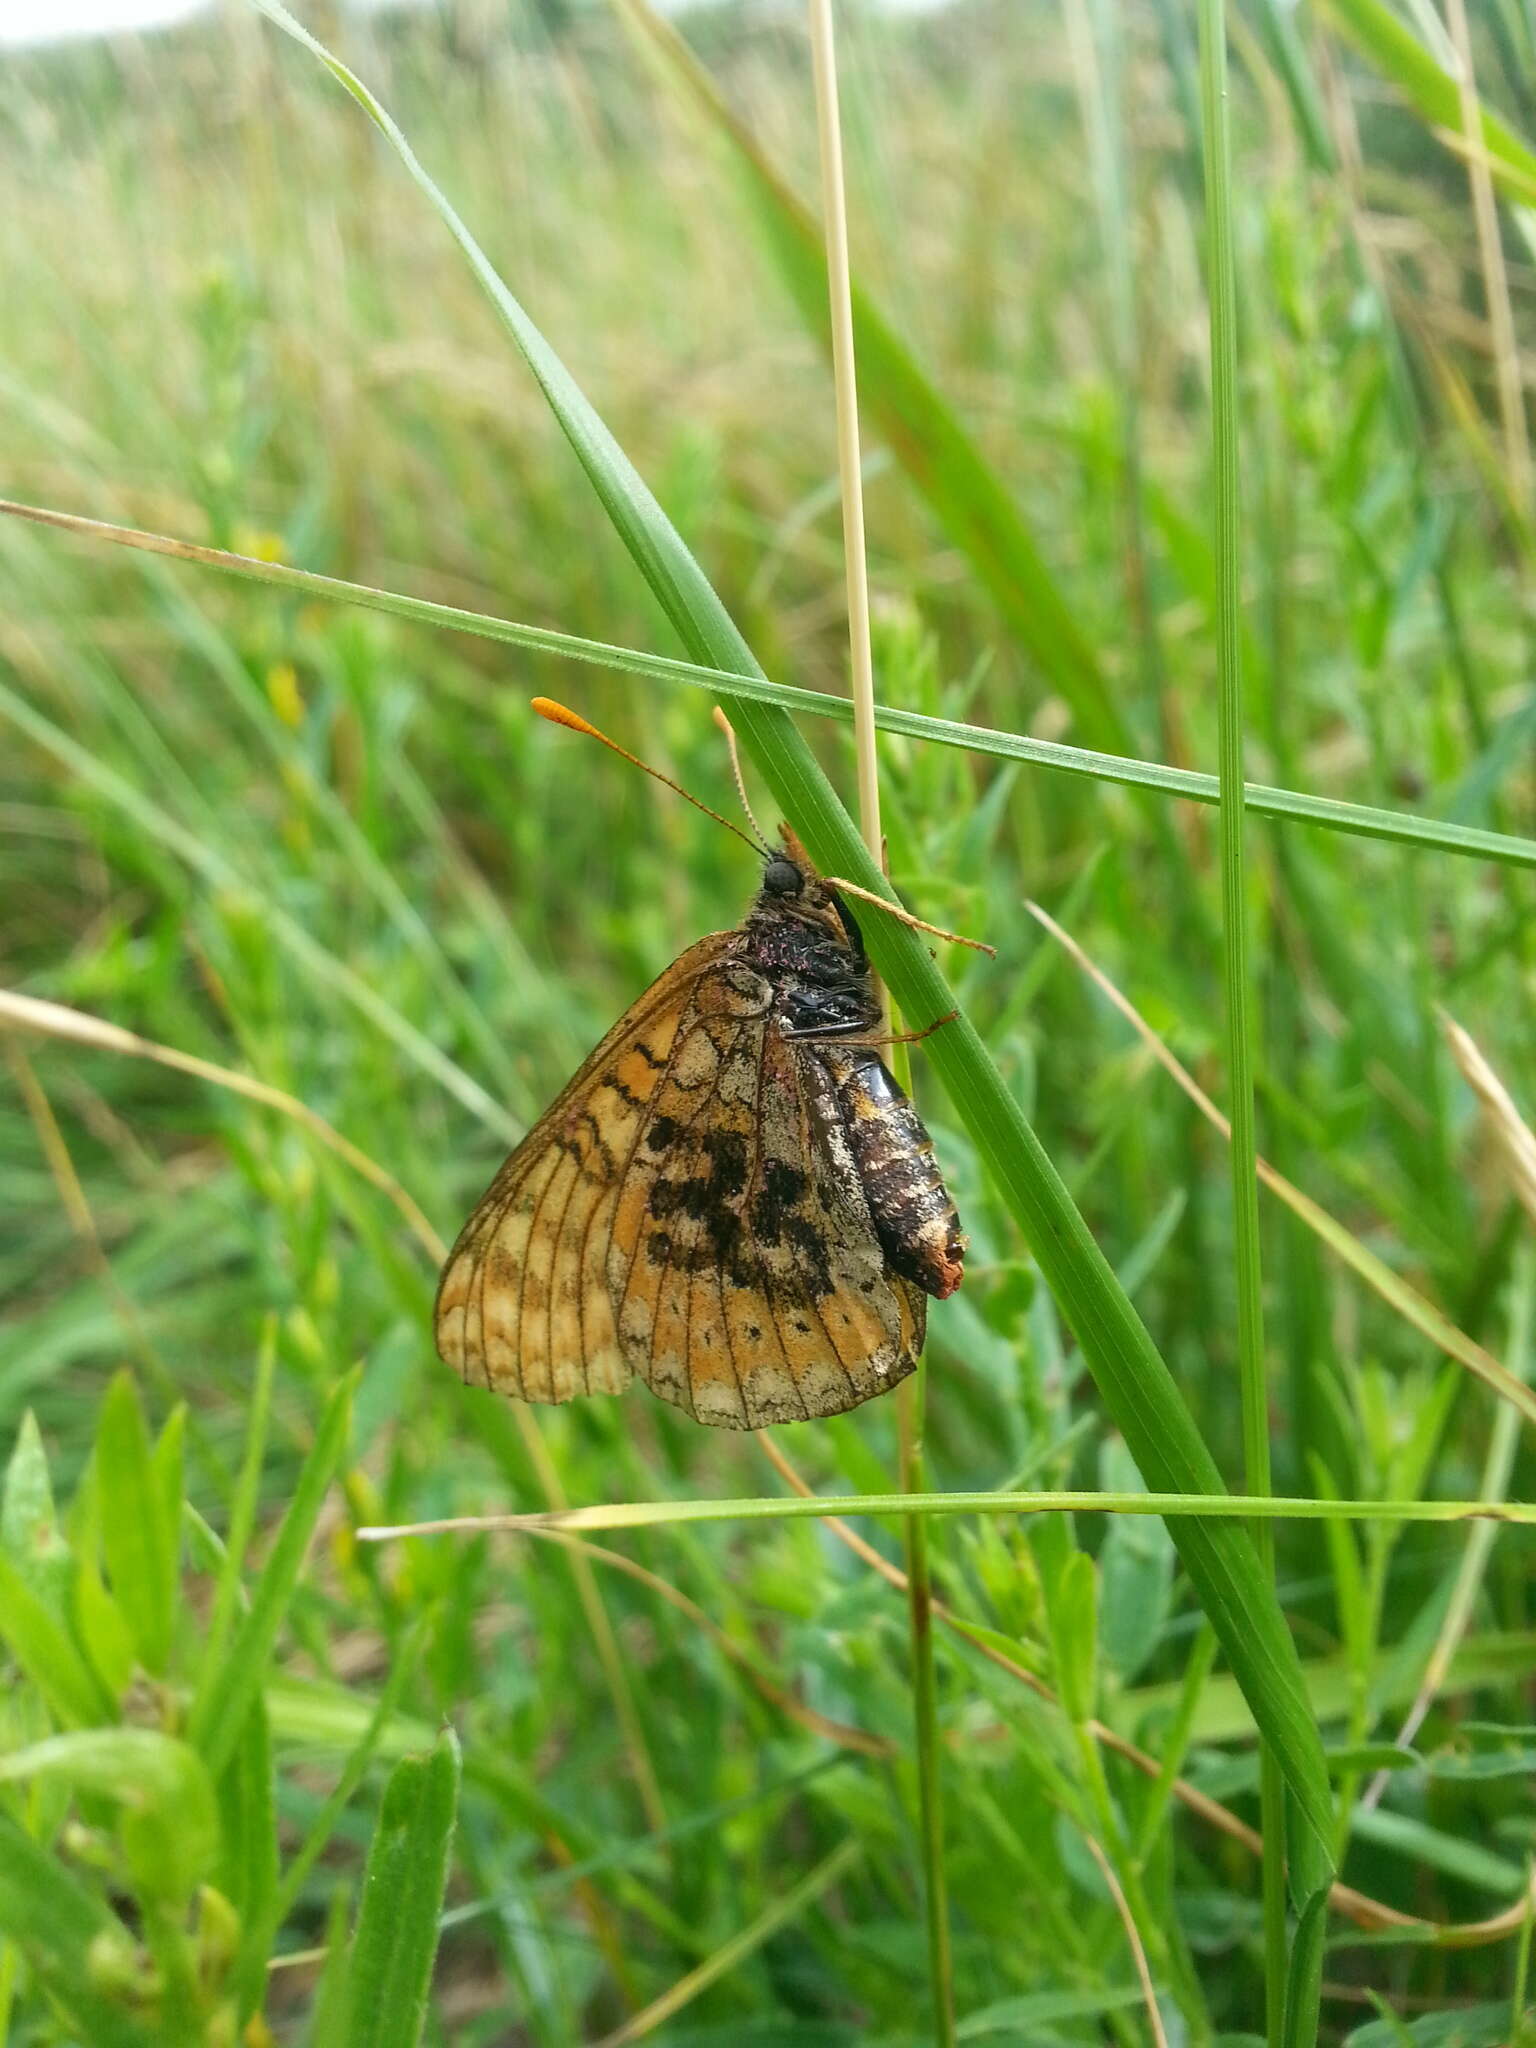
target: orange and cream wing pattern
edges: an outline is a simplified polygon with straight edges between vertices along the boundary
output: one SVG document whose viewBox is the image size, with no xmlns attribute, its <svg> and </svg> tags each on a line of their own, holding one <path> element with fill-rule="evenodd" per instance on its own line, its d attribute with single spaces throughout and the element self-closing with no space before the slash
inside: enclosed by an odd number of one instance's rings
<svg viewBox="0 0 1536 2048">
<path fill-rule="evenodd" d="M 734 933 L 718 933 L 690 947 L 621 1018 L 505 1163 L 460 1233 L 443 1271 L 434 1312 L 438 1353 L 470 1383 L 536 1402 L 561 1402 L 582 1394 L 621 1391 L 633 1372 L 619 1343 L 606 1275 L 615 1200 L 634 1156 L 654 1095 L 668 1072 L 699 981 L 734 943 Z"/>
<path fill-rule="evenodd" d="M 607 1271 L 620 1352 L 656 1393 L 711 1425 L 750 1428 L 842 1412 L 889 1388 L 913 1369 L 924 1335 L 923 1292 L 889 1270 L 846 1137 L 831 1078 L 816 1050 L 787 1038 L 773 1017 L 771 985 L 742 961 L 728 961 L 702 976 L 646 1115 L 614 1212 Z"/>
<path fill-rule="evenodd" d="M 436 1300 L 437 1348 L 468 1382 L 544 1403 L 622 1389 L 633 1375 L 704 1423 L 743 1428 L 843 1412 L 893 1385 L 913 1369 L 924 1335 L 924 1293 L 889 1267 L 847 1138 L 833 1077 L 817 1050 L 786 1037 L 774 1017 L 772 985 L 733 953 L 737 936 L 726 932 L 692 946 L 616 1026 L 499 1173 L 451 1252 Z"/>
</svg>

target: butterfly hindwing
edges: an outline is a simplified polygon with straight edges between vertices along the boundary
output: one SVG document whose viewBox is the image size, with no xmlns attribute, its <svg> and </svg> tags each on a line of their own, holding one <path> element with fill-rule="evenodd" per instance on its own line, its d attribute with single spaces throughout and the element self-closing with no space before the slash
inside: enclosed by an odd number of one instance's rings
<svg viewBox="0 0 1536 2048">
<path fill-rule="evenodd" d="M 816 1050 L 787 1038 L 774 1012 L 772 985 L 740 961 L 723 962 L 699 978 L 677 1034 L 669 1069 L 649 1103 L 613 1215 L 608 1275 L 620 1351 L 655 1392 L 712 1425 L 749 1427 L 844 1412 L 912 1371 L 923 1336 L 922 1294 L 889 1271 L 843 1130 L 831 1081 Z"/>
<path fill-rule="evenodd" d="M 469 1382 L 535 1401 L 559 1402 L 587 1392 L 620 1392 L 632 1375 L 617 1339 L 607 1280 L 607 1256 L 614 1204 L 651 1103 L 669 1064 L 698 981 L 732 944 L 733 933 L 710 934 L 687 950 L 622 1017 L 502 1167 L 461 1232 L 444 1268 L 435 1311 L 438 1352 Z"/>
</svg>

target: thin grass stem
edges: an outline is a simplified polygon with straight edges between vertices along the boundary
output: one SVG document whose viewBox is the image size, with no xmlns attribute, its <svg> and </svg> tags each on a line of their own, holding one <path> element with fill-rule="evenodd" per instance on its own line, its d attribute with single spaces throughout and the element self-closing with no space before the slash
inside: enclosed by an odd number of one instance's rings
<svg viewBox="0 0 1536 2048">
<path fill-rule="evenodd" d="M 850 261 L 832 0 L 807 0 L 822 184 L 850 649 L 850 665 L 860 826 L 873 862 L 884 867 Z M 922 1873 L 935 2039 L 945 2048 L 955 2041 L 955 2018 L 943 1844 L 942 1773 L 926 1522 L 916 1516 L 904 1524 Z M 921 1365 L 898 1389 L 899 1477 L 905 1492 L 923 1491 L 922 1442 L 926 1373 Z M 887 1037 L 897 1028 L 888 992 L 881 987 Z M 899 1079 L 910 1083 L 905 1047 L 893 1047 Z"/>
<path fill-rule="evenodd" d="M 1224 0 L 1199 0 L 1199 26 L 1211 359 L 1220 805 L 1219 834 L 1228 1079 L 1231 1127 L 1230 1158 L 1245 1484 L 1249 1493 L 1268 1494 L 1271 1480 L 1264 1337 L 1248 948 L 1244 784 L 1244 712 L 1241 658 L 1241 545 L 1239 491 L 1236 294 L 1231 217 L 1231 160 L 1227 97 L 1226 13 Z M 1278 1763 L 1268 1742 L 1260 1742 L 1266 2025 L 1271 2048 L 1278 2048 L 1286 2029 L 1287 1942 L 1284 1789 Z M 1262 1568 L 1274 1578 L 1273 1532 L 1261 1525 L 1255 1532 Z"/>
<path fill-rule="evenodd" d="M 0 512 L 90 539 L 194 563 L 324 602 L 350 604 L 407 620 L 639 676 L 735 696 L 794 712 L 851 723 L 853 700 L 702 663 L 637 650 L 378 588 L 47 508 L 0 500 Z M 874 723 L 883 731 L 1127 787 L 1145 788 L 1214 807 L 1221 799 L 1216 775 L 875 704 Z M 1245 806 L 1257 815 L 1524 868 L 1536 868 L 1536 840 L 1264 784 L 1246 783 Z M 476 684 L 476 701 L 483 701 L 485 685 Z"/>
</svg>

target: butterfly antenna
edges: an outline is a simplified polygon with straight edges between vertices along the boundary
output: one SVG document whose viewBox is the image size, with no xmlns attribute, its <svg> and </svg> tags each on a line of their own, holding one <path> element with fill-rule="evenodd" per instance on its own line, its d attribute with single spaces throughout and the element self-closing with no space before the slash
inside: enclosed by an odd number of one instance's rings
<svg viewBox="0 0 1536 2048">
<path fill-rule="evenodd" d="M 931 934 L 952 943 L 962 945 L 996 958 L 996 948 L 988 943 L 938 926 L 921 919 L 890 899 L 840 877 L 826 877 L 823 886 L 855 897 L 876 907 L 910 928 Z"/>
<path fill-rule="evenodd" d="M 738 796 L 763 852 L 771 855 L 771 848 L 756 819 L 747 796 L 734 730 L 722 708 L 717 705 L 713 711 L 714 721 L 725 737 Z"/>
<path fill-rule="evenodd" d="M 563 705 L 543 697 L 531 699 L 531 708 L 544 719 L 595 739 L 670 789 L 740 838 L 758 854 L 764 850 L 736 825 L 686 790 L 681 785 L 617 743 L 578 714 Z"/>
</svg>

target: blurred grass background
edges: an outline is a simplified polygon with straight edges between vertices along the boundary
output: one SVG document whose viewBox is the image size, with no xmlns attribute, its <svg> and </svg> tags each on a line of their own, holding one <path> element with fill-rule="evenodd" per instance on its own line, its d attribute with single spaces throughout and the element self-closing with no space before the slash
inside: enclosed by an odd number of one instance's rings
<svg viewBox="0 0 1536 2048">
<path fill-rule="evenodd" d="M 593 1568 L 628 1680 L 616 1698 L 602 1628 L 553 1547 L 504 1541 L 359 1548 L 355 1525 L 545 1503 L 542 1475 L 510 1410 L 451 1382 L 427 1337 L 432 1270 L 390 1206 L 285 1120 L 142 1061 L 15 1036 L 0 1106 L 0 1428 L 35 1413 L 74 1551 L 101 1547 L 110 1375 L 129 1366 L 156 1431 L 185 1402 L 185 1501 L 221 1533 L 237 1500 L 264 1343 L 271 1383 L 252 1554 L 265 1559 L 333 1386 L 361 1362 L 350 1449 L 250 1708 L 271 1739 L 283 1857 L 325 1825 L 257 1969 L 274 2038 L 329 2040 L 323 1953 L 359 1882 L 389 1760 L 453 1722 L 465 1770 L 426 2038 L 475 2044 L 594 2042 L 712 1957 L 732 1962 L 653 2035 L 666 2043 L 894 2044 L 928 2039 L 903 1603 L 866 1563 L 811 1523 L 633 1533 Z M 449 1237 L 506 1149 L 617 1013 L 687 941 L 738 919 L 755 879 L 710 823 L 525 713 L 548 690 L 727 810 L 729 775 L 703 700 L 3 524 L 0 966 L 5 981 L 289 1090 L 387 1167 Z M 8 495 L 620 643 L 677 650 L 461 261 L 342 97 L 255 18 L 235 11 L 170 35 L 9 55 L 0 68 L 0 395 Z M 1215 758 L 1207 345 L 1192 15 L 1175 4 L 966 5 L 842 20 L 855 259 L 866 287 L 963 422 L 1033 538 L 1060 611 L 990 587 L 905 446 L 866 434 L 879 693 L 884 702 L 1204 769 Z M 1521 404 L 1533 284 L 1529 214 L 1502 209 L 1492 273 L 1463 162 L 1343 36 L 1360 5 L 1300 21 L 1254 0 L 1232 22 L 1250 775 L 1291 787 L 1530 835 L 1536 815 L 1532 501 Z M 844 641 L 830 379 L 762 232 L 762 202 L 607 8 L 488 4 L 309 20 L 371 81 L 652 484 L 774 678 L 840 690 Z M 1245 1708 L 1209 1651 L 1160 1524 L 934 1525 L 938 1593 L 1080 1708 L 1074 1723 L 952 1635 L 940 1641 L 949 1880 L 962 2037 L 1048 2045 L 1151 2040 L 1123 1924 L 1084 1840 L 1115 1829 L 1170 2041 L 1237 2040 L 1261 2027 L 1257 1864 L 1087 1737 L 1091 1712 L 1251 1820 L 1258 1777 Z M 888 738 L 881 756 L 894 879 L 923 915 L 991 939 L 1000 959 L 945 962 L 1235 1480 L 1240 1446 L 1228 1168 L 1222 1144 L 1023 906 L 1039 898 L 1222 1098 L 1215 819 L 1164 800 Z M 1533 907 L 1525 873 L 1285 824 L 1251 830 L 1262 1153 L 1512 1371 L 1531 1369 L 1532 1227 L 1436 1022 L 1449 1010 L 1532 1111 Z M 1530 1783 L 1532 1541 L 1516 1528 L 1474 1554 L 1466 1625 L 1405 1768 L 1367 1805 L 1367 1776 L 1413 1700 L 1474 1539 L 1454 1529 L 1279 1529 L 1280 1587 L 1338 1763 L 1346 1880 L 1406 1913 L 1464 1923 L 1517 1901 L 1536 1838 Z M 1496 1438 L 1494 1401 L 1266 1197 L 1263 1222 L 1277 1486 L 1371 1497 L 1530 1495 L 1530 1450 Z M 932 1316 L 928 1460 L 935 1487 L 1137 1483 L 1013 1227 L 920 1071 L 919 1090 L 973 1243 L 965 1292 Z M 1332 1925 L 1323 2039 L 1490 2044 L 1516 2039 L 1527 1948 L 1510 1937 L 1459 1953 Z M 699 1431 L 640 1392 L 538 1418 L 569 1500 L 765 1493 L 779 1484 L 751 1440 Z M 816 147 L 799 19 L 726 6 L 688 14 L 687 37 L 774 165 L 811 194 Z M 888 1490 L 896 1461 L 893 1403 L 774 1440 L 825 1491 Z M 1536 22 L 1513 0 L 1485 0 L 1470 23 L 1479 88 L 1515 130 L 1536 125 Z M 90 1795 L 65 1833 L 34 1789 L 13 1810 L 81 1879 L 147 1910 Z M 215 1552 L 189 1545 L 156 1686 L 173 1730 L 196 1673 Z M 0 1952 L 0 2012 L 26 2044 L 72 2035 L 25 1943 Z M 16 1749 L 50 1725 L 34 1664 L 13 1644 L 0 1733 Z M 1076 1551 L 1095 1560 L 1085 1695 Z M 222 1979 L 180 2037 L 221 2039 Z M 1453 32 L 1420 7 L 1404 17 L 1444 58 Z M 361 1783 L 342 1812 L 323 1806 L 349 1756 Z M 845 788 L 852 757 L 812 734 Z"/>
</svg>

